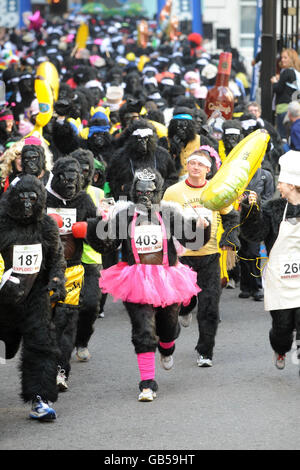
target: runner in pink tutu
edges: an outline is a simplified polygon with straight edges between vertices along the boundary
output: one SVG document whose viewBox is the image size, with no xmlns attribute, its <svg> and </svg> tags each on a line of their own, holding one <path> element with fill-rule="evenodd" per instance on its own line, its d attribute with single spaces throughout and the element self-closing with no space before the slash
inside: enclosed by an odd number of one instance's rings
<svg viewBox="0 0 300 470">
<path fill-rule="evenodd" d="M 175 349 L 175 340 L 179 334 L 178 314 L 182 303 L 186 305 L 200 290 L 197 284 L 197 275 L 192 269 L 180 263 L 177 254 L 178 246 L 198 249 L 206 243 L 210 236 L 210 224 L 206 219 L 185 218 L 179 205 L 161 201 L 162 195 L 163 179 L 157 171 L 150 168 L 146 168 L 136 172 L 132 187 L 131 198 L 132 202 L 118 203 L 108 221 L 101 217 L 88 222 L 87 238 L 92 247 L 103 254 L 117 249 L 121 245 L 122 261 L 115 265 L 101 272 L 100 286 L 103 293 L 110 293 L 115 301 L 122 300 L 129 314 L 132 325 L 132 341 L 136 352 L 141 381 L 139 385 L 140 390 L 139 401 L 152 401 L 158 388 L 155 378 L 155 352 L 158 347 L 162 367 L 169 371 L 173 365 L 173 353 Z"/>
</svg>

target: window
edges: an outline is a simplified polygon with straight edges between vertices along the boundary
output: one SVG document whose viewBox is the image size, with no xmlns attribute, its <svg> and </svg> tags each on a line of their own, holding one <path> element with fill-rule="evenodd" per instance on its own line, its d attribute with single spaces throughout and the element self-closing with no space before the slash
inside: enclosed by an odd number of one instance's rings
<svg viewBox="0 0 300 470">
<path fill-rule="evenodd" d="M 255 33 L 256 15 L 256 0 L 241 0 L 240 7 L 240 19 L 241 17 L 240 26 L 240 47 L 245 48 L 253 48 L 254 44 Z"/>
</svg>

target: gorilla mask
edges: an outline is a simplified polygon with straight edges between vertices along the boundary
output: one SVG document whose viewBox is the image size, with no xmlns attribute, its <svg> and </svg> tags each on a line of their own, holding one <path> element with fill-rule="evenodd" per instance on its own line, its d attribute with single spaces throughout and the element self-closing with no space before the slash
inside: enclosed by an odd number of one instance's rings
<svg viewBox="0 0 300 470">
<path fill-rule="evenodd" d="M 132 187 L 131 195 L 132 201 L 136 204 L 139 209 L 144 210 L 142 209 L 150 210 L 153 204 L 159 204 L 162 196 L 163 179 L 160 174 L 155 170 L 151 168 L 139 169 L 141 170 L 136 171 Z"/>
<path fill-rule="evenodd" d="M 93 181 L 94 169 L 94 159 L 93 154 L 90 150 L 79 148 L 71 153 L 70 156 L 71 157 L 77 160 L 81 168 L 82 185 L 82 189 L 86 189 L 92 182 Z"/>
<path fill-rule="evenodd" d="M 16 220 L 20 225 L 27 225 L 36 222 L 42 218 L 46 202 L 46 191 L 43 184 L 34 176 L 30 175 L 24 175 L 17 182 L 12 184 L 7 192 L 2 198 L 6 198 L 7 215 L 12 219 Z"/>
<path fill-rule="evenodd" d="M 53 175 L 53 178 L 51 182 L 51 188 L 62 198 L 66 200 L 70 200 L 74 199 L 81 189 L 82 178 L 81 175 L 81 169 L 80 165 L 77 160 L 71 157 L 64 157 L 60 158 L 56 161 L 52 171 Z"/>
<path fill-rule="evenodd" d="M 35 145 L 25 145 L 22 150 L 21 156 L 21 160 L 22 168 L 24 174 L 29 174 L 37 177 L 40 176 L 45 169 L 45 155 L 43 147 Z"/>
</svg>

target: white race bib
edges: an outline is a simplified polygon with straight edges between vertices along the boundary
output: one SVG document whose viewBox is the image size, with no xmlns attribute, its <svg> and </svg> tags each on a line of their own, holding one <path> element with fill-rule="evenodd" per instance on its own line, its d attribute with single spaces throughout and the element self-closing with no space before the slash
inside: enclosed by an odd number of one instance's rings
<svg viewBox="0 0 300 470">
<path fill-rule="evenodd" d="M 295 253 L 294 257 L 281 256 L 279 264 L 280 274 L 281 279 L 287 279 L 285 280 L 300 278 L 300 257 L 299 259 Z"/>
<path fill-rule="evenodd" d="M 61 216 L 63 221 L 63 225 L 59 230 L 60 235 L 72 234 L 72 225 L 77 222 L 77 209 L 75 208 L 47 208 L 47 214 L 56 214 Z"/>
<path fill-rule="evenodd" d="M 12 272 L 15 273 L 31 275 L 39 272 L 42 262 L 42 244 L 35 244 L 33 245 L 15 245 L 13 248 L 13 261 Z"/>
<path fill-rule="evenodd" d="M 135 227 L 135 243 L 138 253 L 141 254 L 157 252 L 162 251 L 163 247 L 163 241 L 162 230 L 160 225 L 144 225 Z"/>
</svg>

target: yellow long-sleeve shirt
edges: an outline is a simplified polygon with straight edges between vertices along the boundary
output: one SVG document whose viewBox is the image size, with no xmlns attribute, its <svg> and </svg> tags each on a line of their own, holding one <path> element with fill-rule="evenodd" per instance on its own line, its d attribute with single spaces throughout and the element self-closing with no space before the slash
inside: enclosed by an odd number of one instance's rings
<svg viewBox="0 0 300 470">
<path fill-rule="evenodd" d="M 163 198 L 165 200 L 179 203 L 187 215 L 195 216 L 194 208 L 200 215 L 207 216 L 211 222 L 211 237 L 208 243 L 199 250 L 195 251 L 187 250 L 183 256 L 201 256 L 213 254 L 219 252 L 218 241 L 218 234 L 220 229 L 222 229 L 221 222 L 221 215 L 228 214 L 233 208 L 232 206 L 226 207 L 219 212 L 217 211 L 211 211 L 203 207 L 200 201 L 201 195 L 206 186 L 199 188 L 190 187 L 184 180 L 178 183 L 169 187 L 166 191 Z"/>
</svg>

